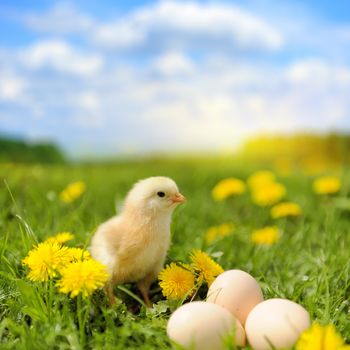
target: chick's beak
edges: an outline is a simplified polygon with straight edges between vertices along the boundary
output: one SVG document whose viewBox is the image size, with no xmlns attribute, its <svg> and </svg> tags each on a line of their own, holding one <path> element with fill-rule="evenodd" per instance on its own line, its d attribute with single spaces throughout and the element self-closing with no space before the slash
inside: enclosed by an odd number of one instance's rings
<svg viewBox="0 0 350 350">
<path fill-rule="evenodd" d="M 171 201 L 174 203 L 182 203 L 186 201 L 186 199 L 181 193 L 177 193 L 171 197 Z"/>
</svg>

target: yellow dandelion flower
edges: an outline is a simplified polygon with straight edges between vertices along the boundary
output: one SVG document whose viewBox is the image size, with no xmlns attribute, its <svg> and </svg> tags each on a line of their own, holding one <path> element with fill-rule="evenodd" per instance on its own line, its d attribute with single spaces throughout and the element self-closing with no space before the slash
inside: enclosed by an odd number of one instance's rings
<svg viewBox="0 0 350 350">
<path fill-rule="evenodd" d="M 213 199 L 217 201 L 221 201 L 232 195 L 239 195 L 245 192 L 246 187 L 244 182 L 242 180 L 235 178 L 231 177 L 231 178 L 224 179 L 218 182 L 215 186 L 212 191 L 212 195 Z"/>
<path fill-rule="evenodd" d="M 175 263 L 172 263 L 162 270 L 160 272 L 158 276 L 159 282 L 160 287 L 162 288 L 162 292 L 165 297 L 170 300 L 175 299 L 182 299 L 189 296 L 193 293 L 195 285 L 195 277 L 193 273 L 188 269 L 179 266 Z"/>
<path fill-rule="evenodd" d="M 72 247 L 74 248 L 68 248 L 68 253 L 70 257 L 70 261 L 73 262 L 87 260 L 91 258 L 91 257 L 90 253 L 86 250 L 80 249 L 82 248 L 78 248 Z"/>
<path fill-rule="evenodd" d="M 35 247 L 28 253 L 27 257 L 22 260 L 22 263 L 28 267 L 30 271 L 27 276 L 30 280 L 35 281 L 46 281 L 50 278 L 57 276 L 57 271 L 70 262 L 70 258 L 68 252 L 68 247 L 62 247 L 62 245 L 56 242 L 45 242 L 39 244 Z"/>
<path fill-rule="evenodd" d="M 206 282 L 209 287 L 217 276 L 224 272 L 223 268 L 211 258 L 209 255 L 202 251 L 198 250 L 193 250 L 190 256 L 191 261 L 191 265 L 195 272 L 199 274 L 199 280 Z"/>
<path fill-rule="evenodd" d="M 301 209 L 299 205 L 295 203 L 291 202 L 284 202 L 276 205 L 272 207 L 270 213 L 272 218 L 275 218 L 273 219 L 289 216 L 300 216 L 301 214 Z"/>
<path fill-rule="evenodd" d="M 325 326 L 321 326 L 319 323 L 314 323 L 310 328 L 303 332 L 298 341 L 296 345 L 296 350 L 341 350 L 350 349 L 349 344 L 348 346 L 344 345 L 344 341 L 341 336 L 337 333 L 336 329 L 333 324 L 329 324 Z"/>
<path fill-rule="evenodd" d="M 251 189 L 259 188 L 268 184 L 274 183 L 275 181 L 275 174 L 270 171 L 266 170 L 260 170 L 250 175 L 247 181 L 248 185 Z"/>
<path fill-rule="evenodd" d="M 222 224 L 217 226 L 213 226 L 211 227 L 207 230 L 205 238 L 206 238 L 206 241 L 209 245 L 211 243 L 218 238 L 221 238 L 226 236 L 230 234 L 234 230 L 234 226 L 233 223 L 224 223 Z"/>
<path fill-rule="evenodd" d="M 60 199 L 64 202 L 67 203 L 73 202 L 73 201 L 81 196 L 84 192 L 86 188 L 86 187 L 85 183 L 81 181 L 77 181 L 70 184 L 59 194 Z"/>
<path fill-rule="evenodd" d="M 76 297 L 78 294 L 82 294 L 83 297 L 87 297 L 93 293 L 97 289 L 104 286 L 108 278 L 108 275 L 106 271 L 106 267 L 98 261 L 91 259 L 87 259 L 89 260 L 78 261 L 68 264 L 65 268 L 61 270 L 61 279 L 57 283 L 60 292 L 67 294 L 72 298 Z"/>
<path fill-rule="evenodd" d="M 255 188 L 252 192 L 252 199 L 254 203 L 260 206 L 267 206 L 272 205 L 276 203 L 284 197 L 286 193 L 286 189 L 285 188 L 282 184 L 276 183 L 270 183 L 258 188 Z"/>
<path fill-rule="evenodd" d="M 254 230 L 251 235 L 251 241 L 256 244 L 263 245 L 270 245 L 276 243 L 279 238 L 279 231 L 277 227 L 275 226 L 268 226 L 261 229 Z"/>
<path fill-rule="evenodd" d="M 316 194 L 322 194 L 320 195 L 337 193 L 340 189 L 341 185 L 340 179 L 336 177 L 332 176 L 324 176 L 316 179 L 313 183 L 313 189 Z"/>
<path fill-rule="evenodd" d="M 44 241 L 47 242 L 56 242 L 62 244 L 66 243 L 66 242 L 71 240 L 75 237 L 74 236 L 72 233 L 68 232 L 60 232 L 54 236 L 50 237 Z"/>
</svg>

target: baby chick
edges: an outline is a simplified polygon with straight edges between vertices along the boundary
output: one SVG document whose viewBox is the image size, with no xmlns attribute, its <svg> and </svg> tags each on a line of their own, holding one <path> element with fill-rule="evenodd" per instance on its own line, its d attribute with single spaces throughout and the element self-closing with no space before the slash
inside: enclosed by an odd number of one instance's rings
<svg viewBox="0 0 350 350">
<path fill-rule="evenodd" d="M 170 243 L 170 226 L 172 213 L 177 205 L 185 201 L 185 197 L 180 193 L 176 184 L 172 179 L 160 176 L 147 178 L 136 183 L 126 197 L 121 213 L 100 225 L 92 239 L 90 248 L 92 257 L 107 266 L 110 277 L 105 288 L 111 305 L 115 301 L 113 290 L 114 285 L 125 283 L 136 282 L 147 306 L 151 307 L 151 303 L 148 294 L 151 283 L 156 280 L 159 272 L 163 266 Z"/>
</svg>

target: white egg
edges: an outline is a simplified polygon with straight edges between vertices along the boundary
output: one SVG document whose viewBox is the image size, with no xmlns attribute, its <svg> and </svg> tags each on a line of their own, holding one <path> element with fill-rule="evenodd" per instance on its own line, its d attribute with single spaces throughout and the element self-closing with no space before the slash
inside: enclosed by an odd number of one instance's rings
<svg viewBox="0 0 350 350">
<path fill-rule="evenodd" d="M 245 346 L 245 331 L 239 322 L 234 318 L 230 312 L 217 305 L 199 301 L 185 304 L 175 311 L 171 316 L 168 322 L 167 329 L 167 333 L 170 339 L 187 349 L 196 350 L 218 350 L 225 349 L 224 339 L 232 335 L 235 329 L 235 334 L 234 339 L 235 345 Z"/>
<path fill-rule="evenodd" d="M 207 297 L 207 301 L 221 306 L 225 308 L 229 311 L 239 320 L 242 325 L 244 325 L 249 312 L 259 303 L 263 301 L 263 295 L 260 287 L 257 281 L 252 276 L 245 272 L 240 270 L 228 270 L 218 276 L 211 285 L 208 291 Z"/>
<path fill-rule="evenodd" d="M 248 316 L 245 327 L 249 343 L 254 350 L 258 350 L 285 349 L 293 346 L 302 332 L 310 326 L 310 318 L 309 314 L 303 307 L 296 303 L 285 299 L 269 299 L 259 304 L 252 310 Z"/>
</svg>

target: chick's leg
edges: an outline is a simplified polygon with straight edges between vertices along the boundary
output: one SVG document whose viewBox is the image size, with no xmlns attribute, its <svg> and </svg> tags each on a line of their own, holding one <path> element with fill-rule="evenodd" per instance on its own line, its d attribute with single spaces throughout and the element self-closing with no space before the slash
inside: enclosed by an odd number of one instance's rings
<svg viewBox="0 0 350 350">
<path fill-rule="evenodd" d="M 104 289 L 107 295 L 108 301 L 110 306 L 114 305 L 116 302 L 116 298 L 113 291 L 113 284 L 110 280 L 105 286 Z"/>
<path fill-rule="evenodd" d="M 149 292 L 150 286 L 153 281 L 153 275 L 152 278 L 151 278 L 147 276 L 147 277 L 137 283 L 137 285 L 140 291 L 145 303 L 148 308 L 150 308 L 152 307 L 152 303 L 149 298 Z"/>
<path fill-rule="evenodd" d="M 139 289 L 141 293 L 147 307 L 151 308 L 152 304 L 149 298 L 149 290 L 152 283 L 157 280 L 158 275 L 160 271 L 163 267 L 165 258 L 165 254 L 153 268 L 144 278 L 137 283 Z"/>
</svg>

